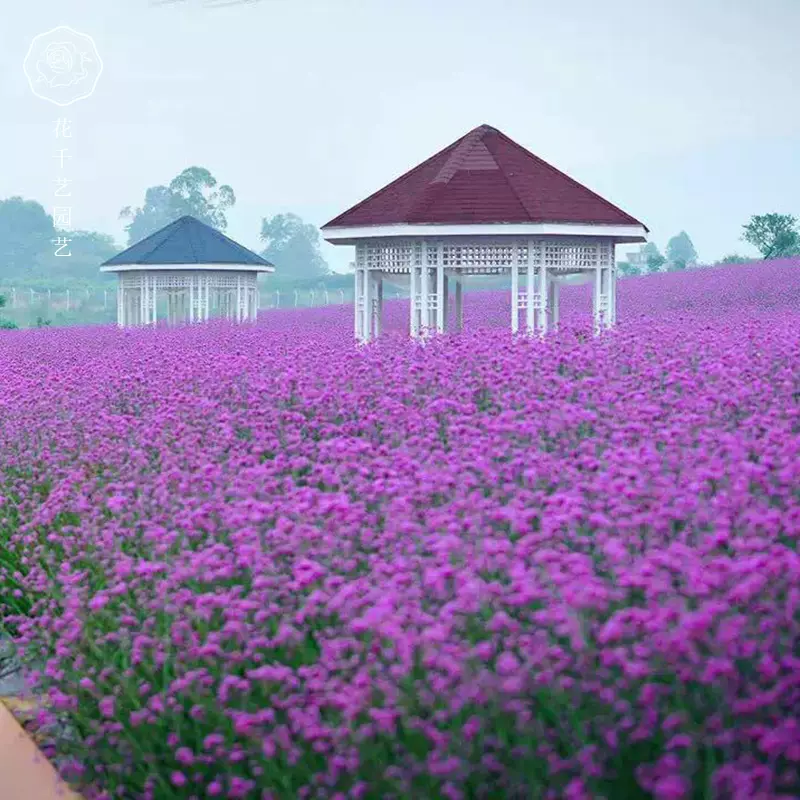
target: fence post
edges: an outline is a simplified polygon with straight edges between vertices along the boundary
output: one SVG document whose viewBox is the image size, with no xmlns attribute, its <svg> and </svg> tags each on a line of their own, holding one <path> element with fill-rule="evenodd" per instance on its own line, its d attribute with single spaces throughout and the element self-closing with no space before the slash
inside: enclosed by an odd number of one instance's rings
<svg viewBox="0 0 800 800">
<path fill-rule="evenodd" d="M 340 300 L 341 304 L 344 304 L 344 293 L 343 289 L 341 289 L 339 290 L 340 296 Z"/>
<path fill-rule="evenodd" d="M 299 298 L 299 290 L 295 289 L 294 292 L 294 306 L 296 307 L 298 306 Z"/>
<path fill-rule="evenodd" d="M 310 305 L 313 307 L 315 304 L 315 292 L 312 288 L 312 290 L 310 290 Z"/>
<path fill-rule="evenodd" d="M 279 307 L 280 307 L 280 290 L 276 290 L 276 308 Z"/>
</svg>

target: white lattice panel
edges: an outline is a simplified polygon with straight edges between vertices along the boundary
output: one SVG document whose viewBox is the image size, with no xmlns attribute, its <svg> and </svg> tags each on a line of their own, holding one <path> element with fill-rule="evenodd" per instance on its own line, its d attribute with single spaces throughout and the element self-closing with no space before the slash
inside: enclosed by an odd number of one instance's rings
<svg viewBox="0 0 800 800">
<path fill-rule="evenodd" d="M 393 271 L 410 269 L 415 254 L 413 245 L 407 242 L 377 243 L 368 242 L 364 246 L 364 261 L 363 266 L 370 270 Z"/>
<path fill-rule="evenodd" d="M 443 253 L 443 263 L 445 267 L 509 267 L 513 264 L 515 246 L 512 242 L 508 244 L 445 244 L 442 249 Z M 524 247 L 524 255 L 520 254 L 520 258 L 527 259 L 527 247 Z"/>
<path fill-rule="evenodd" d="M 600 246 L 596 243 L 576 243 L 546 242 L 543 246 L 544 265 L 549 269 L 594 269 L 601 261 L 606 248 Z"/>
<path fill-rule="evenodd" d="M 141 289 L 147 280 L 149 287 L 159 290 L 182 290 L 187 289 L 191 286 L 207 286 L 211 290 L 234 290 L 239 286 L 246 288 L 257 288 L 257 274 L 250 272 L 235 273 L 229 272 L 197 271 L 159 272 L 151 273 L 120 273 L 120 284 L 124 289 L 136 290 Z"/>
</svg>

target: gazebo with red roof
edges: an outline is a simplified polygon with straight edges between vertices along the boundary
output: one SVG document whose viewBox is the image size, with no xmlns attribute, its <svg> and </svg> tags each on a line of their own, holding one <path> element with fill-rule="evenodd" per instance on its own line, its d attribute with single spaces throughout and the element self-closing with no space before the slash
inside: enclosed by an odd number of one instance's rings
<svg viewBox="0 0 800 800">
<path fill-rule="evenodd" d="M 594 281 L 593 301 L 595 332 L 614 325 L 616 318 L 616 243 L 645 242 L 648 230 L 642 223 L 528 151 L 494 128 L 483 124 L 322 227 L 324 239 L 334 244 L 355 245 L 355 335 L 363 343 L 380 334 L 383 318 L 383 279 L 409 276 L 411 337 L 418 338 L 446 330 L 450 280 L 455 282 L 456 330 L 463 328 L 462 284 L 468 275 L 510 274 L 512 287 L 511 330 L 518 332 L 520 309 L 525 311 L 527 333 L 544 333 L 558 324 L 559 285 L 577 275 Z"/>
</svg>

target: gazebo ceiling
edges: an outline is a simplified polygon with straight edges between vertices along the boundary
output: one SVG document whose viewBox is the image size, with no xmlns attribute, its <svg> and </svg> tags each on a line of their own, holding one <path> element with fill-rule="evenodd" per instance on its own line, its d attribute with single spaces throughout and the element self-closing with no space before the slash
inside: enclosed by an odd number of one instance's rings
<svg viewBox="0 0 800 800">
<path fill-rule="evenodd" d="M 481 125 L 322 227 L 327 229 L 404 224 L 448 224 L 557 223 L 640 226 L 647 230 L 643 224 L 611 203 L 539 158 L 491 126 Z"/>
</svg>

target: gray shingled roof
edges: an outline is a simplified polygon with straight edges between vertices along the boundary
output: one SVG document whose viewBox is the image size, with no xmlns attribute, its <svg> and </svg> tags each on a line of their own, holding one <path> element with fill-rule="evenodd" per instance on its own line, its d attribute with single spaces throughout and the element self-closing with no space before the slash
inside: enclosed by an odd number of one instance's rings
<svg viewBox="0 0 800 800">
<path fill-rule="evenodd" d="M 185 215 L 128 248 L 105 262 L 102 266 L 133 265 L 198 264 L 237 264 L 273 267 L 271 263 L 208 225 L 191 216 Z"/>
</svg>

